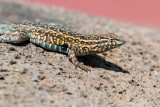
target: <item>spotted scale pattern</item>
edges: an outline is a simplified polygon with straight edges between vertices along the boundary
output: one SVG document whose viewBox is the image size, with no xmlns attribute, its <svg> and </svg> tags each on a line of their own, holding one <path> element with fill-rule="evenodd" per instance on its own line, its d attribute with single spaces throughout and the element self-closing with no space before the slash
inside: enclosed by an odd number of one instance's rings
<svg viewBox="0 0 160 107">
<path fill-rule="evenodd" d="M 76 66 L 80 67 L 81 69 L 88 70 L 86 67 L 77 60 L 76 56 L 88 55 L 100 53 L 107 51 L 111 49 L 116 48 L 124 44 L 125 42 L 120 38 L 114 34 L 112 33 L 87 35 L 71 31 L 72 30 L 65 29 L 59 26 L 49 24 L 33 23 L 12 23 L 10 24 L 0 24 L 0 42 L 11 43 L 20 43 L 27 40 L 30 40 L 30 42 L 40 46 L 49 50 L 58 52 L 68 54 L 70 61 Z"/>
<path fill-rule="evenodd" d="M 104 52 L 117 47 L 125 43 L 124 42 L 124 41 L 119 38 L 119 37 L 112 33 L 107 34 L 89 35 L 82 34 L 65 29 L 59 26 L 47 24 L 33 23 L 16 23 L 12 24 L 9 24 L 5 27 L 0 29 L 9 29 L 13 32 L 14 31 L 21 31 L 27 32 L 31 42 L 38 45 L 42 47 L 50 50 L 59 52 L 64 53 L 68 53 L 68 48 L 72 48 L 75 52 L 76 55 L 86 55 L 100 53 Z"/>
</svg>

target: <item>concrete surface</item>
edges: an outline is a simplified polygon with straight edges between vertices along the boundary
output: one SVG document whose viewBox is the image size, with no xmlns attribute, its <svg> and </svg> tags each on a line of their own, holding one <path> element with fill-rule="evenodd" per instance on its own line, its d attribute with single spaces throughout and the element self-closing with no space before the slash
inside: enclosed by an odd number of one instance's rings
<svg viewBox="0 0 160 107">
<path fill-rule="evenodd" d="M 152 107 L 156 107 L 160 106 L 160 34 L 160 30 L 146 27 L 140 27 L 132 25 L 116 22 L 110 19 L 91 16 L 81 13 L 66 10 L 62 8 L 54 7 L 47 7 L 42 5 L 19 3 L 7 1 L 0 1 L 0 23 L 17 22 L 33 22 L 52 23 L 57 24 L 81 33 L 104 33 L 111 32 L 122 36 L 126 43 L 125 45 L 113 50 L 99 55 L 100 56 L 105 57 L 105 62 L 97 57 L 93 56 L 79 57 L 79 60 L 86 65 L 90 66 L 91 72 L 86 72 L 78 68 L 75 69 L 74 65 L 69 61 L 67 55 L 62 54 L 45 50 L 39 47 L 27 42 L 17 45 L 8 44 L 4 43 L 0 43 L 0 106 L 13 107 L 17 106 L 22 107 L 34 106 L 38 107 L 45 106 L 52 107 L 50 106 L 63 107 L 104 107 L 109 106 L 122 107 L 137 106 L 141 107 L 145 106 Z"/>
</svg>

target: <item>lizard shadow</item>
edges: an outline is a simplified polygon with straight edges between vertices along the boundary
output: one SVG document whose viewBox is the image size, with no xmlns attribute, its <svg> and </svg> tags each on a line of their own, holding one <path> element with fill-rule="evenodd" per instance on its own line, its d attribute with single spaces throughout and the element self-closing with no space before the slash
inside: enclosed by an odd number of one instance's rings
<svg viewBox="0 0 160 107">
<path fill-rule="evenodd" d="M 102 68 L 107 70 L 111 70 L 116 72 L 120 72 L 130 74 L 130 73 L 119 66 L 110 62 L 103 59 L 96 55 L 88 55 L 86 56 L 79 56 L 77 57 L 79 61 L 83 63 L 85 65 L 90 66 L 94 68 Z"/>
<path fill-rule="evenodd" d="M 8 43 L 6 44 L 11 44 L 17 46 L 26 46 L 30 43 L 28 39 L 27 41 L 26 41 L 19 43 Z"/>
</svg>

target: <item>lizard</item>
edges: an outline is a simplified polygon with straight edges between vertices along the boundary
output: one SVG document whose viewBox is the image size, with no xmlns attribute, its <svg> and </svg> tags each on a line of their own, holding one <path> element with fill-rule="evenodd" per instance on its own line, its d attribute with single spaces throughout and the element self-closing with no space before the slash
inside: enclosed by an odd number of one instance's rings
<svg viewBox="0 0 160 107">
<path fill-rule="evenodd" d="M 78 67 L 82 69 L 82 70 L 89 71 L 89 70 L 88 66 L 84 65 L 85 64 L 79 62 L 76 56 L 93 55 L 105 52 L 112 49 L 116 48 L 124 44 L 126 42 L 120 38 L 120 37 L 113 33 L 99 34 L 85 34 L 74 32 L 72 31 L 59 26 L 50 24 L 32 23 L 20 22 L 22 23 L 0 24 L 0 43 L 7 43 L 16 44 L 21 43 L 28 40 L 32 43 L 37 45 L 48 50 L 66 54 L 68 54 L 69 59 L 73 64 L 76 67 Z"/>
</svg>

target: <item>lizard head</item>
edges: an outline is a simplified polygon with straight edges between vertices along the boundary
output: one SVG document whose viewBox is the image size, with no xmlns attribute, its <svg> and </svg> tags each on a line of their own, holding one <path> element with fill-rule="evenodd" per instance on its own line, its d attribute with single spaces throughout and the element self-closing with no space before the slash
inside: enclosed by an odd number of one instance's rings
<svg viewBox="0 0 160 107">
<path fill-rule="evenodd" d="M 99 35 L 99 40 L 97 40 L 95 41 L 97 45 L 94 46 L 90 48 L 91 54 L 92 52 L 95 53 L 100 53 L 113 49 L 118 47 L 124 44 L 125 42 L 125 41 L 121 39 L 121 38 L 116 35 L 112 33 L 107 33 L 109 34 L 103 34 Z"/>
<path fill-rule="evenodd" d="M 100 38 L 102 41 L 103 42 L 98 44 L 103 46 L 105 46 L 103 47 L 107 50 L 106 51 L 111 49 L 116 48 L 124 44 L 126 42 L 124 40 L 115 34 L 113 33 L 107 33 L 109 34 L 104 34 L 103 36 L 103 33 L 101 37 L 100 35 Z"/>
<path fill-rule="evenodd" d="M 107 33 L 109 34 L 104 34 L 92 36 L 95 37 L 89 40 L 83 40 L 85 41 L 85 45 L 83 45 L 83 46 L 79 53 L 81 54 L 79 55 L 88 55 L 93 54 L 106 52 L 107 51 L 118 47 L 124 44 L 125 42 L 125 41 L 121 39 L 121 38 L 116 35 L 112 33 Z"/>
</svg>

